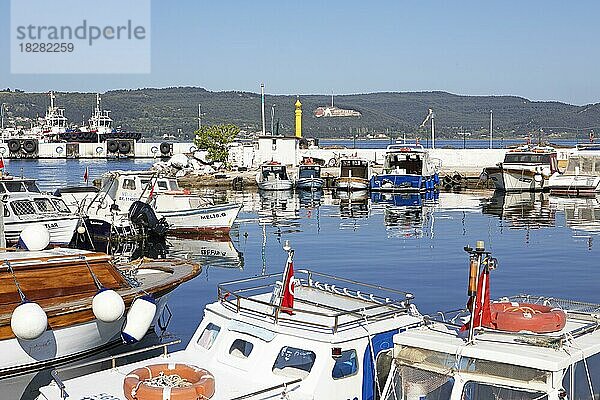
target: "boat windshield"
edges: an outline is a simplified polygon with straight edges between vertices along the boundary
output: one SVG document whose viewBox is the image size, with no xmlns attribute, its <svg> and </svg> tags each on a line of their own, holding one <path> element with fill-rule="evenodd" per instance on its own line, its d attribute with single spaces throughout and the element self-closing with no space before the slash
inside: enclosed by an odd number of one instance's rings
<svg viewBox="0 0 600 400">
<path fill-rule="evenodd" d="M 600 176 L 600 157 L 579 155 L 569 157 L 567 167 L 565 173 L 570 174 L 582 174 L 589 175 Z"/>
<path fill-rule="evenodd" d="M 300 169 L 299 173 L 299 177 L 302 178 L 316 178 L 320 177 L 320 172 L 318 167 L 307 167 L 305 166 Z"/>
<path fill-rule="evenodd" d="M 505 155 L 504 162 L 506 164 L 550 164 L 550 154 L 521 153 L 508 153 Z"/>
<path fill-rule="evenodd" d="M 406 366 L 401 366 L 393 370 L 393 374 L 389 377 L 387 388 L 382 398 L 386 400 L 411 399 L 424 399 L 449 400 L 451 396 L 452 389 L 454 385 L 454 379 L 450 375 L 442 373 L 424 370 L 417 368 Z"/>
<path fill-rule="evenodd" d="M 463 394 L 461 399 L 468 400 L 500 399 L 529 400 L 547 400 L 549 395 L 538 391 L 529 391 L 503 386 L 487 384 L 471 381 L 466 383 L 463 389 Z"/>
<path fill-rule="evenodd" d="M 2 186 L 0 184 L 0 192 L 4 193 L 5 192 L 28 192 L 26 191 L 38 193 L 41 192 L 33 180 L 30 181 L 4 181 Z"/>
<path fill-rule="evenodd" d="M 264 167 L 262 173 L 264 180 L 273 180 L 277 179 L 282 180 L 286 180 L 288 179 L 285 168 L 282 166 L 270 166 L 268 167 Z"/>
<path fill-rule="evenodd" d="M 52 212 L 56 211 L 55 207 L 49 198 L 35 198 L 34 202 L 38 210 L 43 213 Z"/>
<path fill-rule="evenodd" d="M 393 172 L 401 174 L 414 174 L 419 175 L 422 173 L 423 161 L 419 154 L 388 154 L 385 159 L 384 165 L 384 169 L 389 173 Z"/>
<path fill-rule="evenodd" d="M 341 170 L 340 177 L 355 177 L 368 179 L 368 165 L 365 161 L 357 160 L 341 160 Z"/>
</svg>

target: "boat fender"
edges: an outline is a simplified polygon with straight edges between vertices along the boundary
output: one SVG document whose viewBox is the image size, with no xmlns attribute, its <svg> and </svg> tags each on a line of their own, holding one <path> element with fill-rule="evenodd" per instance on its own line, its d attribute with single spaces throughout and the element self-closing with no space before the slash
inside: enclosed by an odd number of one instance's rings
<svg viewBox="0 0 600 400">
<path fill-rule="evenodd" d="M 171 150 L 171 146 L 169 143 L 165 142 L 164 142 L 160 144 L 160 152 L 164 155 L 165 155 L 169 154 Z"/>
<path fill-rule="evenodd" d="M 157 308 L 155 299 L 151 295 L 146 295 L 136 299 L 133 303 L 127 314 L 125 325 L 121 335 L 124 343 L 132 344 L 137 342 L 142 339 L 150 327 L 155 315 Z"/>
<path fill-rule="evenodd" d="M 49 245 L 50 239 L 50 234 L 47 228 L 41 224 L 35 224 L 26 227 L 20 234 L 17 246 L 19 248 L 30 251 L 39 251 L 45 249 Z"/>
<path fill-rule="evenodd" d="M 26 301 L 15 308 L 11 317 L 11 328 L 16 337 L 22 340 L 32 340 L 41 336 L 46 330 L 48 322 L 47 315 L 40 305 L 34 302 Z"/>
<path fill-rule="evenodd" d="M 105 288 L 101 288 L 92 299 L 92 310 L 95 317 L 102 322 L 110 323 L 119 320 L 124 315 L 125 309 L 125 303 L 121 296 L 113 290 Z"/>
</svg>

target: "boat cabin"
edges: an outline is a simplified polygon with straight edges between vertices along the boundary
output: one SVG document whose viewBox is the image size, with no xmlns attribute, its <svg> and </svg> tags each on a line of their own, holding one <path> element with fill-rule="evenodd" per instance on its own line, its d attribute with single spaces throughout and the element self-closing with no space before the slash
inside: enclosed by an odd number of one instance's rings
<svg viewBox="0 0 600 400">
<path fill-rule="evenodd" d="M 536 148 L 524 150 L 522 149 L 515 149 L 506 153 L 504 158 L 503 165 L 506 167 L 513 167 L 516 165 L 549 165 L 550 171 L 547 175 L 553 174 L 553 173 L 558 171 L 558 165 L 557 154 L 555 150 L 551 148 Z"/>
<path fill-rule="evenodd" d="M 24 195 L 18 194 L 6 195 L 2 198 L 4 205 L 4 218 L 14 217 L 18 220 L 27 220 L 36 219 L 43 215 L 50 216 L 61 216 L 73 215 L 70 209 L 62 199 L 54 196 L 44 195 L 33 196 L 29 194 Z"/>
<path fill-rule="evenodd" d="M 0 180 L 0 193 L 12 193 L 25 192 L 40 193 L 40 190 L 37 185 L 34 179 L 20 178 L 9 176 L 3 176 Z"/>
<path fill-rule="evenodd" d="M 571 154 L 568 159 L 566 168 L 564 174 L 567 175 L 577 175 L 600 176 L 600 151 L 579 151 L 579 152 Z"/>
<path fill-rule="evenodd" d="M 314 178 L 320 178 L 321 172 L 321 166 L 316 164 L 302 164 L 299 166 L 298 177 L 299 179 Z"/>
<path fill-rule="evenodd" d="M 340 160 L 340 167 L 341 165 L 340 173 L 340 177 L 344 178 L 347 177 L 369 179 L 369 161 L 362 159 L 353 158 L 351 159 L 344 159 Z"/>
<path fill-rule="evenodd" d="M 384 162 L 383 172 L 387 174 L 398 174 L 402 175 L 406 174 L 411 175 L 421 175 L 428 170 L 428 154 L 423 147 L 419 145 L 415 146 L 399 145 L 389 145 L 387 149 Z"/>
<path fill-rule="evenodd" d="M 600 321 L 600 305 L 560 299 L 523 295 L 500 299 L 520 304 L 536 304 L 562 310 L 567 314 L 566 324 L 562 330 L 554 333 L 510 332 L 480 328 L 473 343 L 468 344 L 465 333 L 461 331 L 461 312 L 440 313 L 434 318 L 425 318 L 425 322 L 421 327 L 402 332 L 394 336 L 394 349 L 389 354 L 395 360 L 385 386 L 383 399 L 390 400 L 432 398 L 442 400 L 509 399 L 552 400 L 567 399 L 597 399 L 600 395 L 600 332 L 597 328 Z"/>
<path fill-rule="evenodd" d="M 265 164 L 261 166 L 261 172 L 262 180 L 264 181 L 285 180 L 289 180 L 287 173 L 286 167 L 284 165 L 277 163 L 268 163 L 270 164 Z"/>
</svg>

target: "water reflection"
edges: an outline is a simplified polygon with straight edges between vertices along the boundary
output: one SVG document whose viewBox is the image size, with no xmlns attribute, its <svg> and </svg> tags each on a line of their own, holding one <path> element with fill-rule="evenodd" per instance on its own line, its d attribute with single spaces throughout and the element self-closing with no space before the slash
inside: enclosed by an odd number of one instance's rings
<svg viewBox="0 0 600 400">
<path fill-rule="evenodd" d="M 551 205 L 549 193 L 534 192 L 508 193 L 495 191 L 492 197 L 483 199 L 481 203 L 483 213 L 499 217 L 501 221 L 508 221 L 510 229 L 538 229 L 544 227 L 554 227 L 556 218 L 556 207 Z"/>
<path fill-rule="evenodd" d="M 320 206 L 323 200 L 324 194 L 323 189 L 317 190 L 299 190 L 297 194 L 299 199 L 300 207 L 305 208 L 314 208 Z"/>
<path fill-rule="evenodd" d="M 369 215 L 369 198 L 368 191 L 364 190 L 359 190 L 357 191 L 334 191 L 332 197 L 339 201 L 340 218 L 345 219 L 367 218 Z"/>
<path fill-rule="evenodd" d="M 229 235 L 211 237 L 202 236 L 194 238 L 188 237 L 184 238 L 176 237 L 169 237 L 168 242 L 169 254 L 174 257 L 190 259 L 201 264 L 205 269 L 213 267 L 224 268 L 236 268 L 242 270 L 244 266 L 244 260 L 243 253 L 238 249 Z"/>
<path fill-rule="evenodd" d="M 411 237 L 417 238 L 425 236 L 433 236 L 433 228 L 434 220 L 433 213 L 439 197 L 439 192 L 433 191 L 428 191 L 424 193 L 371 193 L 371 200 L 374 205 L 383 207 L 384 222 L 388 237 L 400 237 L 404 238 Z"/>
</svg>

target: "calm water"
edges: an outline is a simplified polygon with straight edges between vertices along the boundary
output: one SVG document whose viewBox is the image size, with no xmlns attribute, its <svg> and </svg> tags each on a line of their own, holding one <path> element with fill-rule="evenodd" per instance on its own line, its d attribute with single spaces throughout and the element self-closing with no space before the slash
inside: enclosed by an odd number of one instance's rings
<svg viewBox="0 0 600 400">
<path fill-rule="evenodd" d="M 174 316 L 167 331 L 180 337 L 184 344 L 189 340 L 202 316 L 204 305 L 216 299 L 216 284 L 223 281 L 282 271 L 286 257 L 281 247 L 287 239 L 295 249 L 295 267 L 311 269 L 413 292 L 416 296 L 416 303 L 423 313 L 459 307 L 466 302 L 467 258 L 462 246 L 484 240 L 499 261 L 499 268 L 492 273 L 491 289 L 493 297 L 521 293 L 541 294 L 600 302 L 598 258 L 600 254 L 600 199 L 557 199 L 546 194 L 497 195 L 492 192 L 441 193 L 438 198 L 425 199 L 418 196 L 366 196 L 349 199 L 336 199 L 331 193 L 313 194 L 238 192 L 228 191 L 220 194 L 229 200 L 245 204 L 227 242 L 170 239 L 171 253 L 180 256 L 187 255 L 202 262 L 205 268 L 199 277 L 181 286 L 171 294 L 169 304 Z M 77 161 L 49 162 L 10 161 L 9 168 L 23 167 L 25 175 L 41 178 L 44 188 L 51 189 L 54 181 L 64 184 L 80 183 L 86 163 Z M 9 386 L 17 392 L 29 383 L 28 393 L 35 393 L 36 387 L 48 381 L 47 374 L 39 374 L 33 383 L 0 382 L 0 393 Z M 148 163 L 89 163 L 91 172 L 120 168 L 146 168 Z"/>
</svg>

